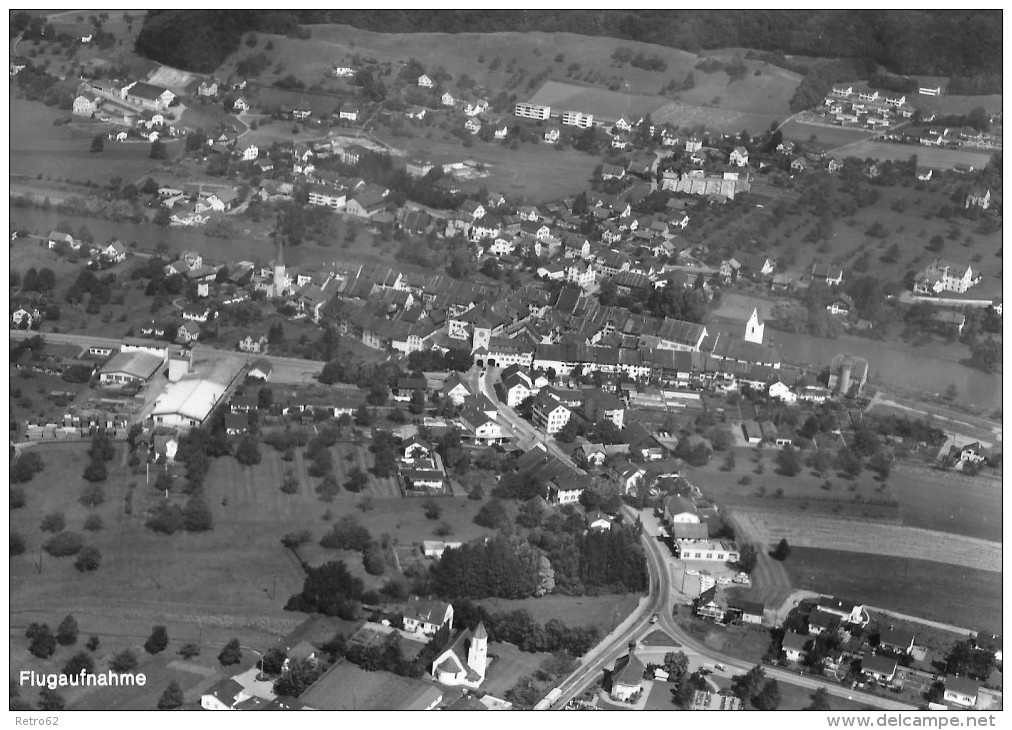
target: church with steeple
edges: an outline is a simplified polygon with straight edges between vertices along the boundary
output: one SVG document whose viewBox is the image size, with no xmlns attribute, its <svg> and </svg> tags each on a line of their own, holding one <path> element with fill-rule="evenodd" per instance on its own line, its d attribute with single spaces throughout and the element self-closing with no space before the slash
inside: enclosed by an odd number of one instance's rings
<svg viewBox="0 0 1012 730">
<path fill-rule="evenodd" d="M 282 238 L 279 234 L 277 238 L 277 251 L 273 267 L 273 276 L 271 294 L 273 297 L 278 298 L 285 296 L 291 288 L 291 281 L 287 275 L 283 255 L 283 245 Z"/>
<path fill-rule="evenodd" d="M 450 647 L 434 659 L 431 672 L 434 680 L 444 685 L 465 686 L 474 689 L 478 688 L 485 678 L 488 659 L 488 634 L 482 622 L 473 631 L 467 630 L 462 631 Z"/>
<path fill-rule="evenodd" d="M 752 342 L 758 344 L 763 344 L 764 334 L 764 329 L 765 325 L 758 312 L 757 308 L 754 308 L 752 313 L 746 325 L 744 340 L 747 342 Z"/>
</svg>

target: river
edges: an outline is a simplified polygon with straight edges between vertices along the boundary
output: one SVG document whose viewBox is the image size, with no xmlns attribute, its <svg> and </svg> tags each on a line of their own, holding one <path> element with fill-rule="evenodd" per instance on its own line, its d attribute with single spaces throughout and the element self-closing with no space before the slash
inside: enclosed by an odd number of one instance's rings
<svg viewBox="0 0 1012 730">
<path fill-rule="evenodd" d="M 987 374 L 954 361 L 933 355 L 927 347 L 923 352 L 898 343 L 885 342 L 843 334 L 838 339 L 819 338 L 808 335 L 785 333 L 773 330 L 767 325 L 765 332 L 765 343 L 777 346 L 784 361 L 824 366 L 837 354 L 845 352 L 865 358 L 869 363 L 869 377 L 889 385 L 934 394 L 944 392 L 951 383 L 958 389 L 960 399 L 973 404 L 990 408 L 999 408 L 1001 404 L 1001 376 Z M 740 337 L 745 325 L 718 321 L 713 324 L 716 330 Z"/>
</svg>

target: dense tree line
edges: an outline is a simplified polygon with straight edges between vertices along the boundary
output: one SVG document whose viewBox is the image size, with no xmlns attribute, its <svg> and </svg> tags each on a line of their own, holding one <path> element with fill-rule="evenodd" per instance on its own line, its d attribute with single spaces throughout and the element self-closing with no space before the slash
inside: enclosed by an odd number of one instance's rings
<svg viewBox="0 0 1012 730">
<path fill-rule="evenodd" d="M 534 596 L 549 581 L 554 588 L 553 570 L 549 561 L 542 552 L 520 538 L 498 535 L 485 542 L 468 543 L 457 549 L 446 550 L 431 571 L 431 584 L 435 593 L 451 599 L 496 597 L 503 598 L 523 598 Z"/>
<path fill-rule="evenodd" d="M 564 651 L 573 656 L 580 656 L 596 644 L 601 634 L 597 626 L 570 627 L 555 618 L 543 625 L 536 622 L 528 612 L 521 610 L 494 614 L 467 600 L 453 601 L 455 625 L 475 629 L 480 621 L 485 625 L 490 641 L 512 643 L 525 652 L 555 652 Z"/>
<path fill-rule="evenodd" d="M 203 72 L 213 71 L 228 55 L 238 49 L 243 33 L 258 31 L 307 36 L 298 24 L 342 23 L 366 30 L 389 33 L 436 32 L 566 32 L 647 42 L 696 52 L 708 48 L 743 47 L 817 57 L 866 59 L 901 74 L 976 76 L 1001 73 L 1002 42 L 1000 10 L 820 10 L 800 12 L 789 10 L 737 10 L 716 8 L 692 10 L 414 10 L 190 11 L 171 10 L 149 11 L 134 47 L 140 54 L 178 68 Z"/>
<path fill-rule="evenodd" d="M 289 599 L 284 609 L 309 613 L 318 612 L 328 616 L 336 616 L 348 620 L 356 620 L 361 612 L 361 600 L 364 594 L 364 585 L 362 579 L 351 574 L 343 561 L 330 561 L 319 567 L 307 567 L 303 590 Z"/>
</svg>

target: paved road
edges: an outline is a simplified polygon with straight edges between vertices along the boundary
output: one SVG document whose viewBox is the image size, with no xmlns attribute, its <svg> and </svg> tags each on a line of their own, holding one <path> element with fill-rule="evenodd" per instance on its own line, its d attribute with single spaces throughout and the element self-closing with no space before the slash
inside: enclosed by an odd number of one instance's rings
<svg viewBox="0 0 1012 730">
<path fill-rule="evenodd" d="M 725 665 L 728 676 L 748 671 L 753 665 L 747 662 L 721 654 L 702 644 L 682 630 L 672 616 L 674 586 L 671 579 L 670 568 L 671 557 L 669 548 L 647 526 L 649 521 L 644 521 L 643 538 L 650 576 L 650 591 L 648 599 L 630 618 L 627 630 L 614 633 L 589 653 L 579 668 L 559 686 L 564 692 L 552 709 L 561 709 L 569 700 L 578 695 L 587 687 L 597 682 L 605 668 L 612 667 L 615 660 L 627 652 L 629 640 L 638 640 L 655 630 L 662 630 L 683 646 L 680 650 L 709 666 L 718 663 Z M 764 666 L 767 677 L 813 689 L 824 688 L 832 695 L 857 701 L 883 710 L 916 710 L 914 706 L 862 692 L 856 692 L 844 686 L 770 666 Z M 625 506 L 626 517 L 634 520 L 637 513 Z M 656 624 L 649 624 L 649 614 L 658 613 Z M 638 653 L 650 652 L 655 649 L 640 649 Z"/>
<path fill-rule="evenodd" d="M 518 444 L 527 449 L 535 443 L 543 443 L 549 452 L 578 472 L 583 473 L 565 452 L 561 450 L 553 438 L 547 438 L 530 423 L 519 416 L 511 407 L 500 401 L 494 389 L 493 385 L 500 369 L 490 367 L 477 377 L 477 382 L 480 392 L 498 407 L 498 411 L 506 425 L 511 428 L 517 439 Z"/>
</svg>

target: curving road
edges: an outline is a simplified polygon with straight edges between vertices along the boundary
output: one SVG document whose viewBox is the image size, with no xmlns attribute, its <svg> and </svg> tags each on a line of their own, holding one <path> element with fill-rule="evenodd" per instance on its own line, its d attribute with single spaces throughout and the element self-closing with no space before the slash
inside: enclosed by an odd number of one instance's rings
<svg viewBox="0 0 1012 730">
<path fill-rule="evenodd" d="M 650 577 L 650 590 L 648 598 L 620 628 L 587 654 L 577 670 L 564 680 L 560 686 L 563 695 L 553 704 L 553 709 L 562 709 L 566 703 L 598 680 L 605 668 L 610 668 L 616 660 L 627 652 L 629 642 L 640 639 L 655 630 L 662 630 L 683 646 L 679 649 L 690 656 L 693 666 L 721 663 L 726 667 L 726 676 L 747 672 L 754 664 L 719 653 L 702 644 L 682 630 L 673 618 L 673 586 L 670 569 L 671 553 L 658 534 L 650 534 L 645 524 L 642 538 L 647 558 Z M 830 695 L 856 701 L 883 710 L 917 710 L 915 706 L 851 689 L 807 675 L 801 675 L 776 667 L 764 665 L 766 677 L 812 689 L 825 688 Z M 641 647 L 637 652 L 645 657 L 662 659 L 668 648 Z M 629 520 L 635 520 L 637 513 L 627 506 L 622 509 Z M 658 613 L 657 623 L 649 624 L 649 616 Z"/>
<path fill-rule="evenodd" d="M 495 378 L 499 372 L 499 368 L 489 367 L 480 372 L 477 378 L 478 388 L 482 394 L 497 406 L 499 415 L 512 432 L 516 439 L 519 446 L 526 449 L 537 443 L 542 443 L 552 455 L 556 457 L 579 473 L 583 473 L 566 453 L 561 450 L 553 438 L 548 438 L 530 423 L 519 416 L 511 407 L 499 400 L 493 385 Z"/>
</svg>

